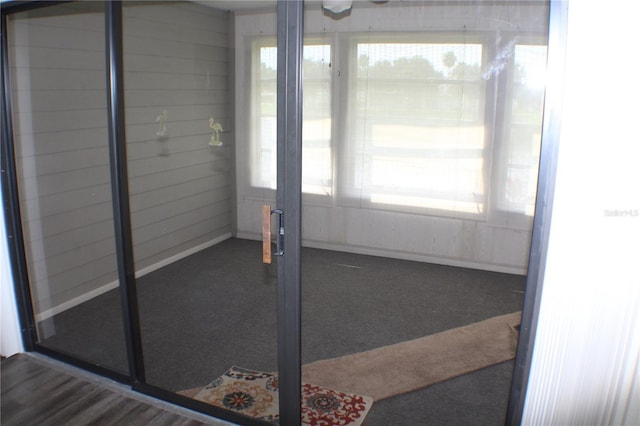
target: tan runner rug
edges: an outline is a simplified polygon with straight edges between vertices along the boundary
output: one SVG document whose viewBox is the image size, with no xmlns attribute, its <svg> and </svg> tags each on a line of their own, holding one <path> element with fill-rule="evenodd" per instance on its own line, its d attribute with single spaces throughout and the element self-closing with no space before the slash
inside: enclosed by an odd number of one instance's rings
<svg viewBox="0 0 640 426">
<path fill-rule="evenodd" d="M 313 362 L 302 367 L 302 381 L 342 391 L 371 397 L 376 401 L 416 390 L 514 358 L 517 343 L 521 312 L 515 312 L 417 339 L 346 356 Z M 177 392 L 183 395 L 192 398 L 204 388 L 198 387 Z"/>
<path fill-rule="evenodd" d="M 376 401 L 423 388 L 439 382 L 512 359 L 515 355 L 521 312 L 515 312 L 421 338 L 341 357 L 313 362 L 302 367 L 302 381 L 371 397 Z"/>
</svg>

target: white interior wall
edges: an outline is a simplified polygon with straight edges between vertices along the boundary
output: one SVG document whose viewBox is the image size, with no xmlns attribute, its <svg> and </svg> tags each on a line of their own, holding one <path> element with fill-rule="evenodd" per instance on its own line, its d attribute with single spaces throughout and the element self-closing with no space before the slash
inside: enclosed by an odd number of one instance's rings
<svg viewBox="0 0 640 426">
<path fill-rule="evenodd" d="M 303 197 L 303 245 L 353 252 L 521 274 L 526 274 L 530 241 L 530 230 L 508 220 L 498 225 L 490 220 L 473 220 L 422 215 L 340 206 L 334 201 L 328 205 L 318 204 Z M 487 32 L 492 38 L 500 31 L 511 31 L 544 36 L 548 31 L 548 11 L 546 2 L 519 4 L 493 2 L 472 7 L 462 3 L 447 4 L 437 3 L 425 7 L 423 2 L 418 8 L 390 3 L 374 7 L 360 8 L 357 1 L 350 16 L 337 21 L 324 16 L 318 7 L 305 12 L 305 33 L 331 39 L 336 32 L 400 31 L 462 31 Z M 249 159 L 248 99 L 249 78 L 237 79 L 236 88 L 238 103 L 236 107 L 237 149 L 237 232 L 240 237 L 260 239 L 261 225 L 261 204 L 276 205 L 273 191 L 251 189 L 248 170 Z M 236 19 L 236 68 L 239 74 L 249 76 L 248 41 L 254 36 L 275 35 L 275 14 L 240 14 Z"/>
<path fill-rule="evenodd" d="M 23 347 L 22 343 L 15 299 L 15 295 L 10 265 L 5 228 L 4 207 L 0 212 L 0 355 L 7 357 L 23 351 Z M 5 199 L 2 196 L 2 190 L 0 187 L 0 198 Z"/>
</svg>

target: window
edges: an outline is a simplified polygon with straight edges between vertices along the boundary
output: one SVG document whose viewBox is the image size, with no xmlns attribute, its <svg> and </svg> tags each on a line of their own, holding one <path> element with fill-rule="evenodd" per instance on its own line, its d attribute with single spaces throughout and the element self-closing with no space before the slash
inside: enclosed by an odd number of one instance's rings
<svg viewBox="0 0 640 426">
<path fill-rule="evenodd" d="M 308 37 L 304 49 L 303 182 L 303 193 L 328 197 L 337 205 L 487 220 L 498 226 L 529 227 L 535 204 L 546 67 L 546 45 L 520 43 L 518 38 L 505 36 L 503 48 L 499 53 L 491 53 L 495 46 L 481 35 L 433 33 L 429 34 L 382 33 L 378 34 L 340 34 L 333 39 L 342 52 L 339 58 L 332 57 L 332 44 Z M 255 188 L 276 189 L 276 41 L 262 39 L 253 43 L 251 142 L 251 185 Z M 334 77 L 338 86 L 331 97 Z"/>
<path fill-rule="evenodd" d="M 346 174 L 342 188 L 346 197 L 361 206 L 382 206 L 386 208 L 409 210 L 417 208 L 476 214 L 483 212 L 485 196 L 484 170 L 485 164 L 485 119 L 484 115 L 485 83 L 481 76 L 482 50 L 482 44 L 451 43 L 396 42 L 390 40 L 382 42 L 355 42 L 352 60 L 356 68 L 351 71 L 346 145 L 347 157 L 343 164 Z"/>
<path fill-rule="evenodd" d="M 250 135 L 251 157 L 250 166 L 251 186 L 261 188 L 276 189 L 276 177 L 277 153 L 276 149 L 277 95 L 277 49 L 274 42 L 255 42 L 252 51 L 252 67 L 251 114 L 250 121 L 251 137 Z"/>
<path fill-rule="evenodd" d="M 513 66 L 511 71 L 509 104 L 505 106 L 505 119 L 501 167 L 498 180 L 499 185 L 497 206 L 498 210 L 533 216 L 537 186 L 538 167 L 542 127 L 547 48 L 543 45 L 527 45 L 519 44 L 514 46 L 513 57 Z"/>
<path fill-rule="evenodd" d="M 332 124 L 331 109 L 331 45 L 315 43 L 311 40 L 304 45 L 303 82 L 304 88 L 302 189 L 305 194 L 332 195 L 332 177 L 333 173 L 331 143 Z M 277 49 L 273 40 L 255 42 L 252 52 L 254 56 L 253 67 L 251 138 L 251 183 L 253 187 L 276 189 L 277 144 L 276 122 L 277 84 L 276 72 L 277 66 Z"/>
</svg>

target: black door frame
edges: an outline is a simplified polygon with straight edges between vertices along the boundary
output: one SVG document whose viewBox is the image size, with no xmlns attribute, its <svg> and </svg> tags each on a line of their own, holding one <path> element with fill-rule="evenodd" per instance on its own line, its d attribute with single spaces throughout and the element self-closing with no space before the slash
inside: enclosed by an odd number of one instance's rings
<svg viewBox="0 0 640 426">
<path fill-rule="evenodd" d="M 302 68 L 303 46 L 303 0 L 279 0 L 277 11 L 277 185 L 277 207 L 283 210 L 285 230 L 284 237 L 284 254 L 278 258 L 278 341 L 279 403 L 280 425 L 295 425 L 300 423 L 301 415 L 301 278 L 300 268 L 302 191 L 301 187 L 302 145 Z"/>
<path fill-rule="evenodd" d="M 562 111 L 562 86 L 565 73 L 565 60 L 568 14 L 568 0 L 550 0 L 549 31 L 547 58 L 547 84 L 545 93 L 542 134 L 536 202 L 529 257 L 521 324 L 515 359 L 506 418 L 506 425 L 521 425 L 531 367 L 544 278 L 555 186 Z"/>
<path fill-rule="evenodd" d="M 106 87 L 108 99 L 108 132 L 113 215 L 114 221 L 117 266 L 122 308 L 124 331 L 130 379 L 133 385 L 145 383 L 144 363 L 137 297 L 130 211 L 125 128 L 123 45 L 123 17 L 122 4 L 118 2 L 105 2 L 106 75 Z"/>
<path fill-rule="evenodd" d="M 224 419 L 245 424 L 263 424 L 247 418 L 145 384 L 143 363 L 136 307 L 135 282 L 132 266 L 131 233 L 129 220 L 125 154 L 122 52 L 122 1 L 105 1 L 107 64 L 107 92 L 109 96 L 109 136 L 118 260 L 125 320 L 128 325 L 126 334 L 130 371 L 129 376 L 44 348 L 37 344 L 34 315 L 30 296 L 18 193 L 12 121 L 8 57 L 7 16 L 14 13 L 66 2 L 42 2 L 30 0 L 2 2 L 2 92 L 1 173 L 3 201 L 10 260 L 23 342 L 27 351 L 36 351 L 113 379 L 131 384 L 133 388 L 156 397 Z M 284 211 L 285 235 L 285 255 L 278 259 L 278 366 L 280 377 L 280 405 L 281 425 L 298 425 L 300 417 L 301 352 L 300 300 L 301 157 L 302 99 L 303 0 L 278 0 L 278 206 Z M 520 335 L 515 362 L 506 420 L 509 425 L 521 424 L 533 352 L 546 259 L 555 182 L 561 114 L 561 100 L 567 25 L 568 0 L 550 0 L 548 72 L 537 194 Z"/>
</svg>

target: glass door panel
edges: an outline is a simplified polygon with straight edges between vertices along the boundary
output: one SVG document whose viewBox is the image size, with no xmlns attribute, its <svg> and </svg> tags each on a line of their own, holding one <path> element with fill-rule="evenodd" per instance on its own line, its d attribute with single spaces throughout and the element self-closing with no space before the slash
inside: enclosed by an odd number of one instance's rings
<svg viewBox="0 0 640 426">
<path fill-rule="evenodd" d="M 327 407 L 346 398 L 357 402 L 353 416 L 366 416 L 366 424 L 466 423 L 503 424 L 511 370 L 510 357 L 478 367 L 473 375 L 449 367 L 438 380 L 426 383 L 418 372 L 427 364 L 427 355 L 415 351 L 396 364 L 392 355 L 409 344 L 521 310 L 536 185 L 544 89 L 548 4 L 522 4 L 345 1 L 326 9 L 318 2 L 307 2 L 303 56 L 302 173 L 302 413 L 304 423 L 331 412 Z M 297 358 L 296 346 L 277 346 L 278 337 L 294 342 L 289 324 L 278 329 L 277 302 L 296 300 L 278 296 L 276 264 L 261 263 L 264 218 L 270 222 L 283 167 L 278 158 L 278 96 L 284 93 L 277 69 L 278 60 L 276 2 L 123 2 L 126 132 L 133 247 L 146 384 L 225 409 L 271 421 L 278 413 L 274 395 L 278 368 L 288 374 L 298 367 L 277 362 Z M 128 371 L 118 290 L 107 141 L 103 3 L 78 1 L 9 16 L 11 79 L 20 198 L 30 283 L 40 346 L 123 373 Z M 244 390 L 228 392 L 219 385 L 238 378 L 263 385 L 260 402 Z M 511 339 L 517 338 L 517 320 L 509 315 L 502 330 Z M 296 272 L 297 261 L 281 264 L 280 273 Z M 270 408 L 258 414 L 248 409 L 258 402 Z M 400 368 L 407 359 L 418 359 L 417 365 Z M 361 360 L 369 354 L 376 360 L 369 367 Z M 290 220 L 286 237 L 296 233 Z M 297 304 L 279 312 L 295 312 Z M 444 345 L 427 345 L 437 351 Z"/>
<path fill-rule="evenodd" d="M 37 328 L 37 343 L 44 347 L 124 374 L 128 374 L 115 250 L 108 148 L 104 21 L 103 3 L 98 2 L 79 2 L 51 6 L 8 16 L 8 30 L 13 124 L 21 211 L 31 295 Z"/>
<path fill-rule="evenodd" d="M 466 3 L 333 1 L 333 8 L 308 7 L 305 13 L 304 70 L 302 253 L 302 419 L 318 416 L 321 401 L 325 415 L 339 415 L 325 406 L 350 401 L 353 417 L 364 418 L 367 425 L 460 424 L 504 424 L 525 279 L 537 180 L 544 83 L 548 3 L 517 5 L 478 1 Z M 488 324 L 499 329 L 477 344 L 457 340 L 461 327 L 469 327 L 474 337 Z M 481 346 L 498 345 L 504 350 L 492 359 Z"/>
<path fill-rule="evenodd" d="M 251 412 L 239 393 L 233 401 L 225 400 L 212 382 L 242 375 L 242 371 L 259 371 L 265 380 L 277 371 L 276 308 L 277 280 L 275 266 L 261 263 L 261 204 L 274 204 L 275 192 L 269 173 L 275 173 L 275 148 L 275 60 L 275 2 L 237 2 L 238 10 L 229 10 L 231 2 L 173 2 L 144 2 L 125 2 L 123 16 L 126 131 L 132 228 L 142 345 L 147 383 L 222 408 L 235 408 L 240 414 Z M 249 109 L 250 87 L 259 87 L 259 105 Z M 245 186 L 251 179 L 259 180 L 261 175 L 269 185 L 257 189 Z M 259 146 L 250 145 L 250 134 L 262 135 Z M 253 126 L 245 123 L 254 114 L 261 117 Z M 250 28 L 255 34 L 237 33 L 238 28 Z M 269 40 L 268 45 L 256 41 L 260 34 Z M 277 415 L 277 400 L 268 413 Z M 252 23 L 265 17 L 258 25 Z"/>
</svg>

